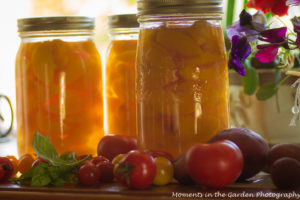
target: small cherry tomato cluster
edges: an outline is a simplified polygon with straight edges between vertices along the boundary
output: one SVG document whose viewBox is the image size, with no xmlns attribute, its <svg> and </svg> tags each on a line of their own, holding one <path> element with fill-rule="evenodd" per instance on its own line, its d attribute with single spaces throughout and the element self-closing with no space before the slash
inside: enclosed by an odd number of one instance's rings
<svg viewBox="0 0 300 200">
<path fill-rule="evenodd" d="M 32 166 L 35 160 L 31 154 L 23 154 L 19 159 L 19 160 L 14 156 L 9 155 L 5 157 L 0 157 L 0 182 L 5 182 L 14 177 L 19 171 L 21 174 L 27 172 Z"/>
<path fill-rule="evenodd" d="M 133 189 L 144 189 L 148 187 L 152 184 L 160 186 L 165 185 L 169 183 L 173 180 L 173 173 L 174 171 L 172 162 L 168 159 L 166 157 L 160 156 L 155 157 L 145 151 L 132 150 L 126 154 L 122 154 L 117 156 L 113 159 L 114 167 L 114 174 L 117 181 L 123 185 Z"/>
<path fill-rule="evenodd" d="M 114 177 L 113 173 L 113 169 L 114 165 L 108 159 L 103 156 L 98 156 L 90 159 L 86 161 L 81 165 L 80 166 L 78 171 L 80 183 L 87 186 L 92 186 L 97 184 L 101 182 L 104 183 L 108 183 L 113 181 Z"/>
</svg>

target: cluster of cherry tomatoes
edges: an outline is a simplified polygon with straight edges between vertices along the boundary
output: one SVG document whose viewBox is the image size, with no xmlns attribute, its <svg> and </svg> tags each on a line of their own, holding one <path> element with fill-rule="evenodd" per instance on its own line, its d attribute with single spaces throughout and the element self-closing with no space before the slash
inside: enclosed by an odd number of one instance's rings
<svg viewBox="0 0 300 200">
<path fill-rule="evenodd" d="M 196 183 L 210 187 L 222 187 L 232 183 L 239 177 L 243 167 L 243 157 L 241 152 L 238 147 L 234 143 L 227 140 L 220 141 L 210 144 L 197 144 L 191 147 L 186 154 L 174 160 L 172 156 L 167 152 L 151 150 L 137 150 L 137 143 L 136 138 L 125 136 L 108 135 L 102 138 L 98 145 L 98 156 L 90 158 L 78 166 L 78 177 L 80 184 L 87 186 L 94 186 L 100 183 L 107 183 L 117 181 L 128 188 L 139 189 L 143 189 L 148 187 L 152 184 L 160 186 L 165 185 L 171 182 L 175 179 L 180 183 L 184 184 L 189 183 Z M 24 154 L 18 161 L 14 156 L 0 157 L 0 181 L 6 181 L 18 172 L 24 173 L 41 162 L 46 162 L 40 158 L 34 159 L 30 154 Z M 76 159 L 81 160 L 87 156 L 83 154 Z"/>
</svg>

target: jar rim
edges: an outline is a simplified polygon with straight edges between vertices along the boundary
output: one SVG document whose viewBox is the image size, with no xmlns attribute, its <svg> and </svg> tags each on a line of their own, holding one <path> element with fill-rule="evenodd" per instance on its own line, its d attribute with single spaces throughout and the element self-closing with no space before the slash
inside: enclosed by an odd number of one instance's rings
<svg viewBox="0 0 300 200">
<path fill-rule="evenodd" d="M 84 16 L 50 16 L 46 17 L 37 17 L 25 18 L 21 18 L 17 20 L 18 28 L 18 32 L 27 32 L 37 31 L 58 30 L 92 30 L 94 29 L 95 19 L 93 18 L 88 17 Z"/>
<path fill-rule="evenodd" d="M 114 15 L 109 15 L 108 18 L 108 25 L 110 29 L 115 28 L 138 28 L 139 26 L 139 24 L 137 20 L 137 15 L 135 14 L 118 14 Z"/>
<path fill-rule="evenodd" d="M 191 13 L 195 13 L 197 14 L 202 13 L 223 14 L 222 0 L 138 0 L 137 2 L 138 16 L 144 15 L 163 14 L 167 14 L 186 13 L 184 14 Z"/>
</svg>

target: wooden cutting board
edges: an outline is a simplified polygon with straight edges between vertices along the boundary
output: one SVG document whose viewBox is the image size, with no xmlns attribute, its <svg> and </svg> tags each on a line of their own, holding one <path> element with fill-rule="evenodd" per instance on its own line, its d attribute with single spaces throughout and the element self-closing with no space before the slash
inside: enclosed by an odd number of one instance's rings
<svg viewBox="0 0 300 200">
<path fill-rule="evenodd" d="M 296 190 L 280 190 L 275 188 L 270 179 L 269 175 L 264 174 L 260 174 L 250 181 L 241 183 L 236 183 L 227 187 L 219 189 L 210 189 L 204 188 L 198 185 L 190 186 L 184 186 L 174 183 L 170 184 L 167 186 L 153 186 L 144 190 L 131 190 L 116 183 L 108 184 L 104 184 L 94 187 L 73 186 L 63 187 L 44 187 L 40 188 L 21 186 L 13 184 L 0 184 L 0 200 L 14 200 L 18 199 L 23 200 L 92 200 L 107 199 L 118 200 L 122 199 L 139 200 L 150 200 L 189 199 L 249 199 L 253 200 L 256 199 L 300 199 L 300 189 Z"/>
</svg>

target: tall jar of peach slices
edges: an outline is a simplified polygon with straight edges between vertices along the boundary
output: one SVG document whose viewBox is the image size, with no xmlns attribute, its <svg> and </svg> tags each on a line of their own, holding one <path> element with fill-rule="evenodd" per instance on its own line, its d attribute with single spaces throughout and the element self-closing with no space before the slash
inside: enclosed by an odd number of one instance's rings
<svg viewBox="0 0 300 200">
<path fill-rule="evenodd" d="M 222 11 L 222 0 L 138 0 L 138 20 L 140 24 L 140 30 L 138 44 L 136 67 L 137 113 L 137 130 L 140 148 L 162 150 L 170 153 L 174 156 L 184 153 L 193 144 L 199 142 L 205 142 L 219 131 L 229 127 L 228 73 L 224 41 L 220 24 Z"/>
<path fill-rule="evenodd" d="M 16 92 L 17 114 L 17 135 L 18 151 L 19 155 L 27 153 L 33 153 L 32 144 L 32 140 L 36 131 L 49 137 L 50 141 L 55 147 L 59 153 L 71 152 L 75 152 L 79 154 L 85 154 L 96 153 L 97 144 L 103 135 L 103 106 L 102 91 L 101 62 L 99 54 L 93 40 L 94 18 L 75 16 L 65 16 L 63 17 L 55 17 L 23 18 L 18 20 L 18 28 L 21 42 L 16 59 Z"/>
<path fill-rule="evenodd" d="M 138 31 L 139 23 L 138 25 L 136 14 L 124 14 L 122 15 L 112 15 L 108 17 L 109 32 L 111 41 L 108 47 L 105 72 L 106 77 L 105 92 L 106 90 L 105 97 L 107 108 L 105 111 L 107 122 L 107 126 L 105 132 L 109 134 L 132 136 L 136 136 L 136 115 L 135 92 L 135 65 Z"/>
</svg>

